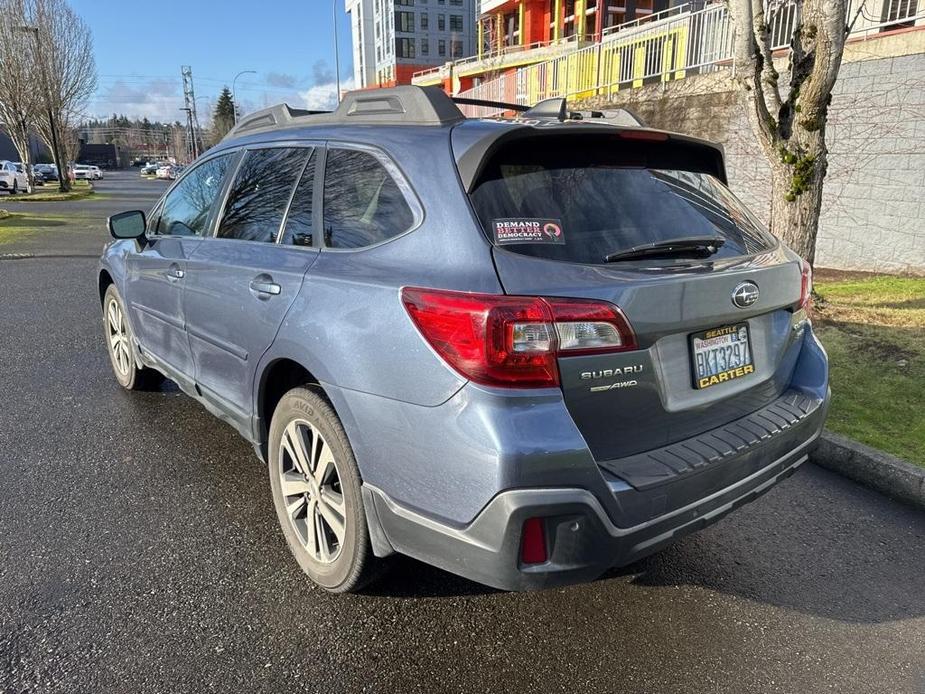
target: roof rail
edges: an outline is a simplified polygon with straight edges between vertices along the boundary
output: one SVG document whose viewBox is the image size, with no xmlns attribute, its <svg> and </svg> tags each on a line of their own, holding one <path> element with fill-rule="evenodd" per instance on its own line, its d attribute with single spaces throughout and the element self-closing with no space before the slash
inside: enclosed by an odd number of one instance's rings
<svg viewBox="0 0 925 694">
<path fill-rule="evenodd" d="M 424 124 L 443 125 L 455 123 L 466 118 L 441 87 L 433 86 L 422 87 L 406 85 L 389 88 L 353 91 L 346 93 L 333 116 L 340 122 L 365 122 L 407 124 Z"/>
<path fill-rule="evenodd" d="M 579 112 L 569 111 L 565 98 L 554 98 L 543 100 L 532 106 L 463 97 L 449 97 L 441 87 L 405 85 L 391 88 L 356 90 L 346 93 L 334 112 L 297 109 L 283 103 L 247 115 L 226 135 L 226 139 L 253 132 L 265 131 L 300 125 L 317 124 L 446 125 L 466 120 L 457 104 L 499 108 L 515 112 L 520 119 L 555 119 L 560 121 L 604 118 L 617 122 L 621 125 L 642 126 L 642 121 L 628 110 Z"/>
<path fill-rule="evenodd" d="M 253 130 L 283 126 L 297 119 L 308 116 L 325 114 L 331 112 L 299 109 L 294 108 L 285 103 L 281 103 L 249 114 L 241 118 L 235 126 L 229 132 L 226 137 L 237 135 Z"/>
<path fill-rule="evenodd" d="M 293 108 L 283 103 L 247 115 L 226 135 L 225 139 L 252 132 L 270 130 L 304 124 L 387 124 L 446 125 L 461 121 L 466 118 L 441 87 L 421 87 L 405 85 L 392 88 L 357 90 L 346 93 L 335 111 L 313 111 Z"/>
</svg>

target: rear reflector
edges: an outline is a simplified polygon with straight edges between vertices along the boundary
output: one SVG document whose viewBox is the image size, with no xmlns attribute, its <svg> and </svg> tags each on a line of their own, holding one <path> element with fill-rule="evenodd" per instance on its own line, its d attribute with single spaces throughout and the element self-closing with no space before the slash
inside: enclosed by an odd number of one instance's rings
<svg viewBox="0 0 925 694">
<path fill-rule="evenodd" d="M 806 260 L 801 260 L 801 289 L 800 308 L 805 309 L 810 308 L 812 301 L 812 269 L 810 265 Z"/>
<path fill-rule="evenodd" d="M 524 564 L 537 564 L 547 562 L 547 553 L 545 533 L 545 527 L 542 519 L 537 517 L 526 519 L 523 526 L 521 549 L 521 562 Z"/>
<path fill-rule="evenodd" d="M 637 348 L 635 336 L 627 320 L 616 306 L 605 302 L 574 299 L 492 295 L 407 287 L 402 289 L 402 300 L 411 318 L 429 344 L 451 366 L 468 379 L 485 385 L 517 387 L 549 387 L 559 385 L 557 357 L 623 351 Z"/>
</svg>

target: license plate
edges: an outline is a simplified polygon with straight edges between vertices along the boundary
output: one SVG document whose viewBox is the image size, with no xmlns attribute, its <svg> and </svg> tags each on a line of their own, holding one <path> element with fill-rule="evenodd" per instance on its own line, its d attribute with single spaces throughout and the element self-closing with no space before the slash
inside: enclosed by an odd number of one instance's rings
<svg viewBox="0 0 925 694">
<path fill-rule="evenodd" d="M 694 388 L 701 389 L 747 376 L 755 372 L 753 357 L 750 345 L 748 326 L 745 322 L 733 325 L 719 327 L 690 335 L 690 342 Z"/>
</svg>

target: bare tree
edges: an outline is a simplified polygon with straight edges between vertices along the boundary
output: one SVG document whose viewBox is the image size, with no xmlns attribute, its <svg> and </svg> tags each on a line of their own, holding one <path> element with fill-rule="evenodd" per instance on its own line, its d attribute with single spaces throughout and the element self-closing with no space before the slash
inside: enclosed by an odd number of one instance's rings
<svg viewBox="0 0 925 694">
<path fill-rule="evenodd" d="M 25 0 L 1 0 L 0 5 L 0 88 L 0 117 L 28 173 L 30 190 L 32 185 L 30 134 L 33 130 L 41 104 L 40 95 L 35 88 L 30 61 L 31 52 L 30 37 L 19 25 L 25 9 Z"/>
<path fill-rule="evenodd" d="M 745 94 L 751 127 L 770 165 L 772 186 L 770 218 L 771 230 L 811 264 L 814 260 L 823 185 L 828 163 L 825 133 L 831 94 L 840 66 L 847 33 L 847 0 L 795 0 L 798 9 L 789 58 L 789 83 L 784 96 L 779 83 L 780 76 L 774 66 L 771 48 L 770 14 L 789 0 L 728 0 L 735 27 L 734 52 L 736 79 Z"/>
<path fill-rule="evenodd" d="M 41 136 L 53 151 L 60 170 L 59 182 L 62 191 L 70 189 L 66 171 L 67 160 L 59 161 L 65 153 L 60 137 L 66 124 L 79 122 L 79 115 L 96 88 L 97 80 L 91 32 L 83 20 L 71 9 L 66 0 L 24 0 L 26 7 L 25 17 L 28 25 L 33 28 L 35 39 L 33 49 L 34 63 L 37 67 L 44 87 L 41 94 L 49 119 L 38 119 L 37 128 Z"/>
</svg>

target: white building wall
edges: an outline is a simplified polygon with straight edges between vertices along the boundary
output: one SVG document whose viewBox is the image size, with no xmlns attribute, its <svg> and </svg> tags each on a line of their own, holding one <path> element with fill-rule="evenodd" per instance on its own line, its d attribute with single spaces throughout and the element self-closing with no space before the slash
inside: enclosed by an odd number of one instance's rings
<svg viewBox="0 0 925 694">
<path fill-rule="evenodd" d="M 441 65 L 454 59 L 471 56 L 476 53 L 478 0 L 345 0 L 347 11 L 351 16 L 355 76 L 359 85 L 366 86 L 394 78 L 396 64 L 418 66 Z M 404 13 L 411 19 L 409 27 L 396 26 L 396 12 Z M 408 51 L 409 55 L 398 55 L 397 42 L 402 43 L 402 50 Z M 362 62 L 364 74 L 359 75 L 357 63 Z"/>
<path fill-rule="evenodd" d="M 360 88 L 376 83 L 375 47 L 373 38 L 373 0 L 345 0 L 345 8 L 350 18 L 353 55 L 353 62 L 354 84 Z"/>
</svg>

